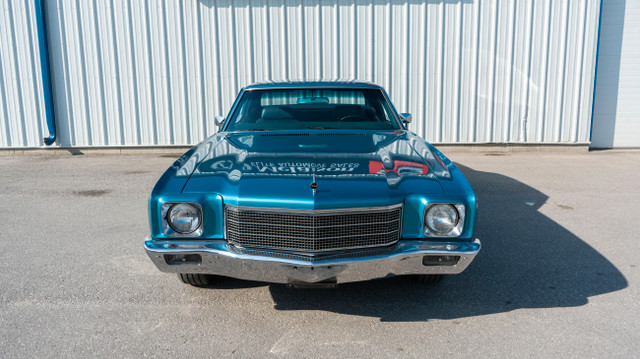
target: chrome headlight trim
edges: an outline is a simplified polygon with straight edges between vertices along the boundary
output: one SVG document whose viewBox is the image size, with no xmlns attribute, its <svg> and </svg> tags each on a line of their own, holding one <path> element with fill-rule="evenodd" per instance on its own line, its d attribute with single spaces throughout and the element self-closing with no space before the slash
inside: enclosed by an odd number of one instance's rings
<svg viewBox="0 0 640 359">
<path fill-rule="evenodd" d="M 191 202 L 171 202 L 167 203 L 163 203 L 161 207 L 162 227 L 164 233 L 169 236 L 176 237 L 197 237 L 202 235 L 203 231 L 203 214 L 201 205 L 197 203 Z M 182 233 L 175 230 L 170 224 L 168 218 L 170 210 L 176 205 L 187 205 L 191 206 L 195 208 L 198 214 L 199 225 L 194 231 L 187 233 Z"/>
<path fill-rule="evenodd" d="M 436 203 L 429 203 L 425 208 L 423 216 L 423 232 L 426 236 L 431 237 L 458 237 L 461 235 L 464 228 L 465 218 L 465 206 L 460 203 L 453 203 L 440 202 Z M 430 210 L 435 206 L 439 206 L 440 205 L 447 205 L 453 207 L 456 211 L 458 216 L 457 221 L 452 230 L 446 233 L 438 232 L 428 226 L 427 216 Z"/>
</svg>

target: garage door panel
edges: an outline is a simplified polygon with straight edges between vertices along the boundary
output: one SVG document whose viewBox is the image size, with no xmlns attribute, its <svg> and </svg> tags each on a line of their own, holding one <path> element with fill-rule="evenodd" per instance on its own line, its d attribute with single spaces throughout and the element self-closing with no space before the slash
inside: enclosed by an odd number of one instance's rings
<svg viewBox="0 0 640 359">
<path fill-rule="evenodd" d="M 602 17 L 594 110 L 592 129 L 592 147 L 640 147 L 640 1 L 615 1 L 610 0 L 602 2 Z"/>
<path fill-rule="evenodd" d="M 638 142 L 640 138 L 640 118 L 635 115 L 616 115 L 616 132 L 614 144 L 614 147 L 638 147 Z"/>
<path fill-rule="evenodd" d="M 594 114 L 594 119 L 593 123 L 592 132 L 594 135 L 592 139 L 591 146 L 593 148 L 609 148 L 613 147 L 613 142 L 615 131 L 616 115 L 602 115 Z M 594 134 L 598 134 L 597 136 Z"/>
<path fill-rule="evenodd" d="M 602 86 L 598 85 L 598 92 L 597 90 L 595 102 L 599 105 L 594 108 L 594 115 L 613 115 L 616 113 L 617 105 L 618 87 L 614 85 L 604 86 L 603 84 Z M 595 123 L 595 117 L 594 120 Z"/>
</svg>

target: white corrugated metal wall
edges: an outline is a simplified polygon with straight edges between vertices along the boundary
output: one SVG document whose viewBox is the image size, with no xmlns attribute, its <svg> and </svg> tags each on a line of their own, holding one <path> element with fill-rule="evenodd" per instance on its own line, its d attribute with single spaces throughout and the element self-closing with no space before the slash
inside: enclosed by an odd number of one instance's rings
<svg viewBox="0 0 640 359">
<path fill-rule="evenodd" d="M 0 0 L 0 147 L 27 147 L 44 146 L 43 140 L 46 130 L 46 126 L 41 74 L 39 64 L 38 40 L 35 13 L 32 1 L 22 1 Z"/>
<path fill-rule="evenodd" d="M 215 131 L 213 116 L 226 113 L 239 89 L 252 82 L 328 78 L 357 79 L 376 82 L 387 89 L 399 111 L 414 113 L 412 129 L 434 143 L 526 142 L 531 143 L 580 143 L 589 141 L 599 9 L 599 0 L 528 1 L 452 0 L 445 1 L 391 0 L 354 1 L 206 0 L 98 1 L 48 0 L 47 11 L 59 146 L 102 146 L 195 144 Z M 2 47 L 0 107 L 0 147 L 40 146 L 44 130 L 39 68 L 34 64 L 38 57 L 31 2 L 4 0 L 0 23 Z"/>
</svg>

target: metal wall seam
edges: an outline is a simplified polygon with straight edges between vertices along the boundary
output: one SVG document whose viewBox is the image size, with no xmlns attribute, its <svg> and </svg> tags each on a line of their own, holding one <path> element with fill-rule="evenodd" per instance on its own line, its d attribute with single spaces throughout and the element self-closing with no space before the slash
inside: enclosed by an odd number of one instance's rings
<svg viewBox="0 0 640 359">
<path fill-rule="evenodd" d="M 259 0 L 191 0 L 109 1 L 49 0 L 47 10 L 59 146 L 111 146 L 184 145 L 197 143 L 215 131 L 213 116 L 225 115 L 240 88 L 252 82 L 289 80 L 356 79 L 375 82 L 385 87 L 400 111 L 414 113 L 411 129 L 434 143 L 588 143 L 591 123 L 599 9 L 598 0 L 569 1 L 531 0 L 438 2 L 395 0 L 372 2 L 360 0 L 323 1 Z M 36 67 L 32 2 L 5 2 L 0 17 L 0 147 L 39 147 L 44 125 L 40 70 Z"/>
</svg>

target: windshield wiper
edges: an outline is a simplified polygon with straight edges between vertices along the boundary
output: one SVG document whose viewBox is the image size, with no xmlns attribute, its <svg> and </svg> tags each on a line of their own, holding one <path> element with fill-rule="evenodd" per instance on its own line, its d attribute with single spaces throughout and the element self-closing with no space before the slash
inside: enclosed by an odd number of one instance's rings
<svg viewBox="0 0 640 359">
<path fill-rule="evenodd" d="M 306 127 L 309 129 L 327 130 L 331 129 L 335 129 L 337 128 L 331 127 L 327 127 L 311 126 Z"/>
<path fill-rule="evenodd" d="M 248 129 L 246 130 L 237 130 L 234 132 L 246 132 L 263 131 L 268 131 L 264 129 Z"/>
</svg>

